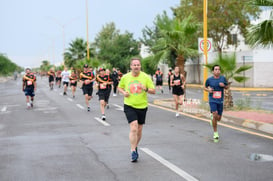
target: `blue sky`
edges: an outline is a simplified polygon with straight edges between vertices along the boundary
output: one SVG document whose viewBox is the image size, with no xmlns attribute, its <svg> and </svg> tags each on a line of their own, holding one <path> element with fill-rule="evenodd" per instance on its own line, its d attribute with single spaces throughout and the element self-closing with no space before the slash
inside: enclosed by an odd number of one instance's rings
<svg viewBox="0 0 273 181">
<path fill-rule="evenodd" d="M 69 43 L 77 37 L 82 38 L 86 40 L 86 0 L 0 0 L 0 21 L 1 25 L 0 32 L 0 53 L 4 53 L 14 62 L 21 66 L 39 66 L 42 60 L 49 59 L 52 63 L 56 63 L 62 61 L 63 41 L 62 25 L 64 25 L 65 43 L 66 49 Z M 179 6 L 180 0 L 88 0 L 89 36 L 89 41 L 92 41 L 96 35 L 106 23 L 114 22 L 117 28 L 123 32 L 126 30 L 134 34 L 135 39 L 142 36 L 142 29 L 146 26 L 152 26 L 155 16 L 162 13 L 165 10 L 171 15 L 170 7 Z"/>
</svg>

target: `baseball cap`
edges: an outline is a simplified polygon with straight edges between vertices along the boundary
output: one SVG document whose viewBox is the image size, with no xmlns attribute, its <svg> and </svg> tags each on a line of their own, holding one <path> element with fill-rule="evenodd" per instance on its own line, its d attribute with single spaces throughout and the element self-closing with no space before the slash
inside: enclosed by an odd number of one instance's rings
<svg viewBox="0 0 273 181">
<path fill-rule="evenodd" d="M 88 64 L 86 64 L 85 63 L 84 68 L 88 68 Z"/>
<path fill-rule="evenodd" d="M 100 72 L 101 71 L 105 71 L 105 69 L 104 68 L 100 68 L 99 71 Z"/>
</svg>

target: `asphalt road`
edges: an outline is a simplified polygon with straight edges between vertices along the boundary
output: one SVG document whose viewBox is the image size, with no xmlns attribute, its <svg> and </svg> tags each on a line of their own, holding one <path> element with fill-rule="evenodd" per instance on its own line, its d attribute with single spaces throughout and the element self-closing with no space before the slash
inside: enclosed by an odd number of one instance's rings
<svg viewBox="0 0 273 181">
<path fill-rule="evenodd" d="M 11 81 L 0 84 L 0 181 L 65 181 L 69 180 L 78 181 L 86 180 L 107 181 L 117 180 L 124 181 L 134 180 L 145 181 L 193 180 L 216 181 L 257 181 L 264 181 L 273 180 L 273 161 L 263 160 L 251 161 L 251 154 L 256 153 L 268 155 L 269 160 L 273 154 L 273 140 L 225 127 L 219 127 L 220 141 L 215 144 L 212 139 L 212 130 L 208 123 L 198 119 L 181 116 L 177 118 L 173 112 L 150 105 L 147 116 L 146 124 L 143 131 L 143 138 L 139 147 L 140 158 L 137 163 L 130 163 L 130 149 L 128 137 L 129 128 L 126 119 L 122 110 L 123 102 L 122 96 L 110 97 L 110 109 L 106 111 L 107 119 L 105 123 L 100 120 L 100 115 L 98 98 L 95 94 L 91 102 L 91 111 L 87 113 L 81 89 L 77 89 L 76 98 L 72 100 L 70 90 L 67 96 L 62 96 L 62 89 L 54 88 L 53 92 L 49 90 L 46 79 L 42 80 L 38 77 L 38 86 L 33 110 L 27 110 L 25 100 L 20 81 Z M 168 93 L 161 95 L 153 95 L 149 97 L 150 101 L 158 98 L 171 97 Z"/>
</svg>

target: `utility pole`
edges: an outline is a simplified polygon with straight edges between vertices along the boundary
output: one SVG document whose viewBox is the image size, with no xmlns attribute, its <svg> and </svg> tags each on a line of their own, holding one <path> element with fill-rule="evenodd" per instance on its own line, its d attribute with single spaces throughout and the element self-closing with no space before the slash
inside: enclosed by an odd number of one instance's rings
<svg viewBox="0 0 273 181">
<path fill-rule="evenodd" d="M 203 0 L 203 30 L 204 46 L 204 64 L 206 65 L 208 63 L 207 60 L 208 56 L 207 43 L 207 11 L 208 5 L 207 1 L 209 0 Z M 205 87 L 205 83 L 208 77 L 208 72 L 207 67 L 204 66 L 203 69 L 203 87 Z M 207 93 L 204 89 L 203 91 L 203 101 L 208 101 L 208 91 Z"/>
</svg>

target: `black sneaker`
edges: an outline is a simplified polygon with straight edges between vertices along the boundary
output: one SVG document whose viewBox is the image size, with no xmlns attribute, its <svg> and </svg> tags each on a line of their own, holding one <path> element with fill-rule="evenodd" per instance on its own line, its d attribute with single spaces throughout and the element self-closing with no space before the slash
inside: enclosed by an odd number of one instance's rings
<svg viewBox="0 0 273 181">
<path fill-rule="evenodd" d="M 137 162 L 138 156 L 138 155 L 137 151 L 132 151 L 131 156 L 131 162 Z"/>
<path fill-rule="evenodd" d="M 33 103 L 31 103 L 31 108 L 33 108 Z"/>
<path fill-rule="evenodd" d="M 73 96 L 73 100 L 75 97 L 76 96 Z"/>
<path fill-rule="evenodd" d="M 67 95 L 66 91 L 65 93 L 64 91 L 63 95 Z"/>
<path fill-rule="evenodd" d="M 89 108 L 88 106 L 87 111 L 90 112 L 90 107 Z"/>
</svg>

